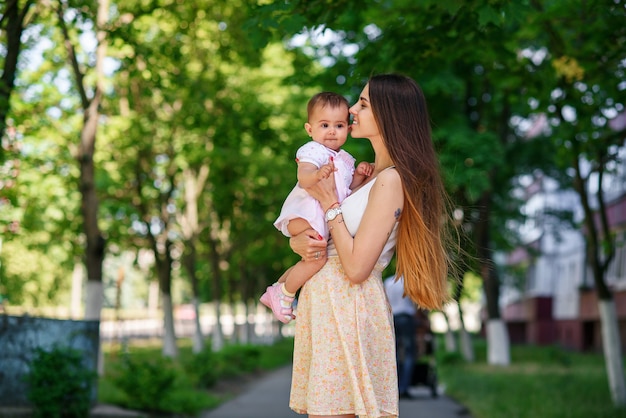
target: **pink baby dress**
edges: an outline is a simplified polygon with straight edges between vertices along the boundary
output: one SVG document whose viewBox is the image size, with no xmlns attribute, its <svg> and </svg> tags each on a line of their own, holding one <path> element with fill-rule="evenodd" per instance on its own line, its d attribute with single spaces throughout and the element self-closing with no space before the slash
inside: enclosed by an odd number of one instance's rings
<svg viewBox="0 0 626 418">
<path fill-rule="evenodd" d="M 350 186 L 354 174 L 355 158 L 343 150 L 335 151 L 311 140 L 299 148 L 296 154 L 297 162 L 305 162 L 313 164 L 318 168 L 328 163 L 332 156 L 335 167 L 335 180 L 339 202 L 343 201 L 350 193 Z M 312 227 L 327 240 L 329 232 L 324 216 L 324 211 L 318 201 L 308 194 L 306 190 L 296 184 L 284 202 L 279 216 L 273 225 L 286 236 L 290 236 L 287 227 L 290 220 L 300 218 L 307 220 Z"/>
</svg>

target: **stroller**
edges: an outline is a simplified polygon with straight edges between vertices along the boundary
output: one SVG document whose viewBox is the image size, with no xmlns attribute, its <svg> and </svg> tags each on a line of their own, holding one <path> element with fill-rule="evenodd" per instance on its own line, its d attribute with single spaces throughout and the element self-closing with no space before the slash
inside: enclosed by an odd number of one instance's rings
<svg viewBox="0 0 626 418">
<path fill-rule="evenodd" d="M 432 398 L 438 397 L 438 382 L 435 364 L 435 352 L 434 348 L 435 342 L 434 336 L 431 329 L 427 313 L 423 311 L 418 311 L 418 319 L 416 337 L 416 343 L 417 349 L 416 358 L 411 381 L 411 386 L 415 387 L 420 385 L 429 387 Z"/>
</svg>

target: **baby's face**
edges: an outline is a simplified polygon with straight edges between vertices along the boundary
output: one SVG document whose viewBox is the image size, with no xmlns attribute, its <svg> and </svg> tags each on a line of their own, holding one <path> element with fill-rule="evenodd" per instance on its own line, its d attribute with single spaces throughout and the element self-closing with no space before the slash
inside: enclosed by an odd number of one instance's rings
<svg viewBox="0 0 626 418">
<path fill-rule="evenodd" d="M 319 106 L 315 108 L 308 123 L 305 124 L 305 129 L 315 142 L 319 143 L 333 150 L 338 151 L 346 142 L 349 130 L 349 120 L 348 107 L 343 105 L 338 107 L 332 107 L 327 105 L 323 107 Z"/>
</svg>

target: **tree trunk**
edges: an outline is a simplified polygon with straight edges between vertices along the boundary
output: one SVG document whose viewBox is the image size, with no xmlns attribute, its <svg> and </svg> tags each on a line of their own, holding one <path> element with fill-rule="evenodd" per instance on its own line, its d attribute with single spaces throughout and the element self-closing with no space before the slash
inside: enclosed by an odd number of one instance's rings
<svg viewBox="0 0 626 418">
<path fill-rule="evenodd" d="M 83 285 L 84 269 L 84 265 L 78 257 L 75 262 L 72 274 L 71 303 L 70 301 L 70 317 L 73 319 L 78 319 L 82 317 L 82 297 Z"/>
<path fill-rule="evenodd" d="M 214 301 L 215 324 L 212 330 L 212 351 L 218 351 L 222 349 L 224 345 L 224 339 L 221 324 L 221 305 L 220 301 L 217 297 Z"/>
<path fill-rule="evenodd" d="M 158 269 L 160 292 L 161 290 L 163 316 L 164 320 L 163 351 L 163 356 L 174 358 L 178 358 L 178 351 L 176 343 L 176 337 L 173 310 L 173 305 L 171 293 L 172 275 L 172 266 L 173 262 L 172 255 L 172 243 L 165 237 L 164 253 L 160 255 L 157 251 L 157 246 L 154 247 L 157 262 L 156 264 Z"/>
<path fill-rule="evenodd" d="M 81 207 L 84 221 L 84 230 L 86 237 L 86 248 L 85 252 L 87 277 L 86 297 L 87 301 L 85 309 L 85 320 L 100 320 L 101 311 L 103 302 L 102 283 L 102 268 L 105 252 L 105 242 L 98 225 L 98 201 L 95 186 L 95 170 L 93 158 L 93 147 L 89 153 L 82 153 L 81 164 L 81 187 L 82 203 Z M 95 140 L 95 130 L 87 128 L 83 130 L 83 137 L 91 137 L 92 146 Z"/>
<path fill-rule="evenodd" d="M 100 321 L 102 304 L 104 297 L 104 290 L 102 281 L 88 280 L 85 287 L 85 320 L 96 320 Z M 99 336 L 99 344 L 100 348 L 98 351 L 98 361 L 97 370 L 99 375 L 103 377 L 105 369 L 104 358 L 102 347 L 102 342 Z"/>
<path fill-rule="evenodd" d="M 221 350 L 224 344 L 224 340 L 221 322 L 221 282 L 222 278 L 220 273 L 219 264 L 219 254 L 217 250 L 217 244 L 211 240 L 210 244 L 211 248 L 210 252 L 212 272 L 212 281 L 214 305 L 215 324 L 212 330 L 212 350 L 217 351 Z"/>
<path fill-rule="evenodd" d="M 183 262 L 188 274 L 189 275 L 192 289 L 192 302 L 194 309 L 195 318 L 194 319 L 195 327 L 192 339 L 192 349 L 193 353 L 200 353 L 204 348 L 204 336 L 202 332 L 201 321 L 199 289 L 199 281 L 195 271 L 196 259 L 196 253 L 195 240 L 186 240 L 186 246 L 187 254 L 184 255 Z"/>
<path fill-rule="evenodd" d="M 481 198 L 479 204 L 479 218 L 475 226 L 475 241 L 477 252 L 480 274 L 483 280 L 487 307 L 488 319 L 500 319 L 499 298 L 499 284 L 497 277 L 494 273 L 494 264 L 492 258 L 490 226 L 490 209 L 491 193 L 485 193 Z"/>
<path fill-rule="evenodd" d="M 178 358 L 178 351 L 176 343 L 176 338 L 173 311 L 173 306 L 171 294 L 171 261 L 168 253 L 164 258 L 168 261 L 157 262 L 158 273 L 163 315 L 163 322 L 164 328 L 162 354 L 167 357 Z M 170 251 L 170 245 L 166 245 L 165 251 Z M 160 255 L 155 254 L 157 258 Z"/>
<path fill-rule="evenodd" d="M 457 300 L 457 305 L 460 323 L 459 335 L 461 350 L 464 359 L 468 362 L 474 362 L 475 358 L 474 353 L 471 337 L 466 328 L 464 322 L 464 318 L 461 303 Z"/>
<path fill-rule="evenodd" d="M 245 344 L 255 344 L 254 338 L 255 334 L 254 332 L 256 319 L 249 320 L 252 318 L 256 318 L 256 305 L 246 302 L 245 305 L 245 312 L 246 316 L 245 327 Z"/>
<path fill-rule="evenodd" d="M 489 319 L 487 325 L 487 330 L 488 364 L 493 365 L 510 365 L 510 350 L 508 333 L 506 323 L 500 319 Z"/>
<path fill-rule="evenodd" d="M 208 166 L 203 165 L 197 172 L 191 169 L 185 169 L 183 173 L 184 189 L 184 198 L 185 204 L 184 213 L 180 222 L 185 242 L 185 247 L 184 264 L 189 275 L 191 283 L 195 316 L 195 328 L 193 338 L 192 347 L 193 353 L 200 353 L 204 348 L 204 336 L 202 332 L 200 317 L 200 306 L 199 281 L 196 272 L 197 250 L 197 238 L 200 232 L 200 227 L 198 213 L 198 200 L 204 188 L 209 172 Z"/>
<path fill-rule="evenodd" d="M 603 349 L 605 360 L 611 395 L 614 405 L 621 407 L 626 406 L 626 387 L 623 369 L 623 365 L 620 336 L 615 305 L 614 300 L 599 300 L 599 308 L 602 326 L 602 333 Z"/>
<path fill-rule="evenodd" d="M 465 327 L 463 310 L 460 299 L 463 293 L 464 286 L 465 268 L 467 268 L 467 260 L 464 256 L 461 261 L 463 264 L 459 266 L 455 273 L 456 285 L 453 298 L 456 303 L 459 319 L 460 326 L 459 331 L 459 336 L 461 352 L 466 362 L 474 362 L 474 352 L 470 336 Z M 467 248 L 467 240 L 465 240 L 466 246 L 463 248 Z"/>
<path fill-rule="evenodd" d="M 510 355 L 509 338 L 505 322 L 500 318 L 499 297 L 499 279 L 495 267 L 492 255 L 490 232 L 490 203 L 492 198 L 490 193 L 486 193 L 480 198 L 479 209 L 479 219 L 476 223 L 475 240 L 480 268 L 480 274 L 483 280 L 487 306 L 488 319 L 487 326 L 488 364 L 508 365 L 510 362 Z"/>
<path fill-rule="evenodd" d="M 455 336 L 450 324 L 449 318 L 446 312 L 443 309 L 441 312 L 445 319 L 446 325 L 446 331 L 444 336 L 444 340 L 446 352 L 452 353 L 457 351 L 457 346 Z"/>
<path fill-rule="evenodd" d="M 575 170 L 574 187 L 579 195 L 585 216 L 584 222 L 586 228 L 588 264 L 593 273 L 595 288 L 597 293 L 601 320 L 603 348 L 609 386 L 614 404 L 619 407 L 626 406 L 626 385 L 622 362 L 621 343 L 613 295 L 605 280 L 605 276 L 609 265 L 615 254 L 615 244 L 610 238 L 610 229 L 602 187 L 604 168 L 602 164 L 598 167 L 597 185 L 598 217 L 600 222 L 596 223 L 596 214 L 591 206 L 587 190 L 588 178 L 583 176 L 578 156 L 580 146 L 576 141 L 574 145 L 577 152 L 573 162 Z"/>
<path fill-rule="evenodd" d="M 176 339 L 174 322 L 172 298 L 170 293 L 165 293 L 162 288 L 161 292 L 164 326 L 163 344 L 162 353 L 164 357 L 178 358 L 178 349 L 176 343 Z"/>
<path fill-rule="evenodd" d="M 80 168 L 80 176 L 79 185 L 81 196 L 81 212 L 83 219 L 83 230 L 86 238 L 85 261 L 87 276 L 85 319 L 90 320 L 100 320 L 100 314 L 102 306 L 102 266 L 105 254 L 106 242 L 99 228 L 98 221 L 99 204 L 95 182 L 95 165 L 93 157 L 95 152 L 98 124 L 100 116 L 99 109 L 102 99 L 102 90 L 104 75 L 103 67 L 107 49 L 106 38 L 106 33 L 103 29 L 108 19 L 108 0 L 99 0 L 96 19 L 97 41 L 95 69 L 96 77 L 96 84 L 93 96 L 90 100 L 84 83 L 84 75 L 77 60 L 75 49 L 64 20 L 65 11 L 61 6 L 57 11 L 60 27 L 63 33 L 66 49 L 68 53 L 68 61 L 74 72 L 77 89 L 81 98 L 83 114 L 83 123 L 78 150 L 76 157 Z"/>
<path fill-rule="evenodd" d="M 98 4 L 98 8 L 96 20 L 97 35 L 96 64 L 96 87 L 90 100 L 84 83 L 84 74 L 81 72 L 74 45 L 64 21 L 65 11 L 62 4 L 57 10 L 60 28 L 62 32 L 68 56 L 68 62 L 73 70 L 77 89 L 81 99 L 83 114 L 83 125 L 80 137 L 80 142 L 76 158 L 79 164 L 80 174 L 79 187 L 81 195 L 81 212 L 83 219 L 83 230 L 86 238 L 85 263 L 87 275 L 85 319 L 90 320 L 100 320 L 100 314 L 102 306 L 102 267 L 105 251 L 105 242 L 98 225 L 98 211 L 99 205 L 95 183 L 95 170 L 94 157 L 99 117 L 99 108 L 102 100 L 103 68 L 107 45 L 106 40 L 106 34 L 103 28 L 108 20 L 108 0 L 101 0 Z"/>
<path fill-rule="evenodd" d="M 83 114 L 83 124 L 80 136 L 80 141 L 76 158 L 79 164 L 80 171 L 79 188 L 81 195 L 81 212 L 83 220 L 83 230 L 86 242 L 85 255 L 85 262 L 87 277 L 86 292 L 85 319 L 100 321 L 103 302 L 102 268 L 105 255 L 106 241 L 99 228 L 98 221 L 99 204 L 96 187 L 95 178 L 96 167 L 94 161 L 98 126 L 100 117 L 99 109 L 102 103 L 104 79 L 104 62 L 107 50 L 107 43 L 105 27 L 108 20 L 109 0 L 99 0 L 95 27 L 97 40 L 95 66 L 95 88 L 91 98 L 89 98 L 84 78 L 73 41 L 70 36 L 70 32 L 65 23 L 65 5 L 60 2 L 57 12 L 59 22 L 68 56 L 68 62 L 72 69 L 74 76 L 77 90 L 80 96 Z M 102 350 L 98 350 L 100 354 L 98 365 L 99 373 L 104 369 Z"/>
<path fill-rule="evenodd" d="M 161 297 L 161 305 L 163 313 L 163 323 L 164 329 L 162 354 L 167 357 L 178 358 L 178 350 L 176 344 L 176 337 L 173 310 L 173 304 L 171 294 L 173 257 L 172 258 L 173 243 L 167 238 L 169 231 L 169 218 L 165 217 L 161 219 L 164 226 L 157 236 L 151 232 L 150 225 L 151 216 L 145 204 L 141 203 L 139 208 L 148 232 L 147 237 L 150 243 L 152 253 L 154 254 L 155 267 L 158 279 L 159 293 Z M 138 191 L 138 195 L 141 196 L 141 181 L 137 181 L 136 187 Z"/>
<path fill-rule="evenodd" d="M 255 305 L 251 305 L 248 301 L 252 300 L 254 288 L 254 282 L 247 273 L 248 269 L 241 262 L 239 266 L 240 286 L 240 290 L 245 310 L 245 321 L 243 325 L 244 329 L 242 333 L 242 342 L 245 344 L 253 343 L 254 333 L 254 319 L 251 322 L 250 318 L 256 318 L 256 315 L 251 315 Z"/>
<path fill-rule="evenodd" d="M 194 309 L 195 317 L 195 326 L 194 333 L 192 341 L 192 352 L 196 354 L 201 353 L 204 349 L 204 336 L 202 332 L 200 305 L 199 297 L 194 295 L 192 301 Z"/>
<path fill-rule="evenodd" d="M 162 353 L 164 357 L 178 358 L 178 353 L 173 312 L 173 304 L 171 294 L 172 270 L 173 259 L 172 256 L 172 243 L 163 236 L 167 236 L 167 228 L 164 228 L 159 237 L 155 236 L 149 232 L 148 235 L 153 251 L 161 299 L 161 306 L 163 314 L 163 324 L 164 328 Z M 161 243 L 156 242 L 160 239 Z"/>
</svg>

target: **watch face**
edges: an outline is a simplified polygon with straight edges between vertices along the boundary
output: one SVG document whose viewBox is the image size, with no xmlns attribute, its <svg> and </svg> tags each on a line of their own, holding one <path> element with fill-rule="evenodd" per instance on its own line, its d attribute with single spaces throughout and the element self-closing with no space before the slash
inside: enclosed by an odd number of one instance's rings
<svg viewBox="0 0 626 418">
<path fill-rule="evenodd" d="M 337 215 L 341 213 L 341 209 L 339 207 L 337 208 L 332 208 L 327 211 L 326 216 L 327 220 L 330 220 L 328 221 L 335 219 Z"/>
</svg>

